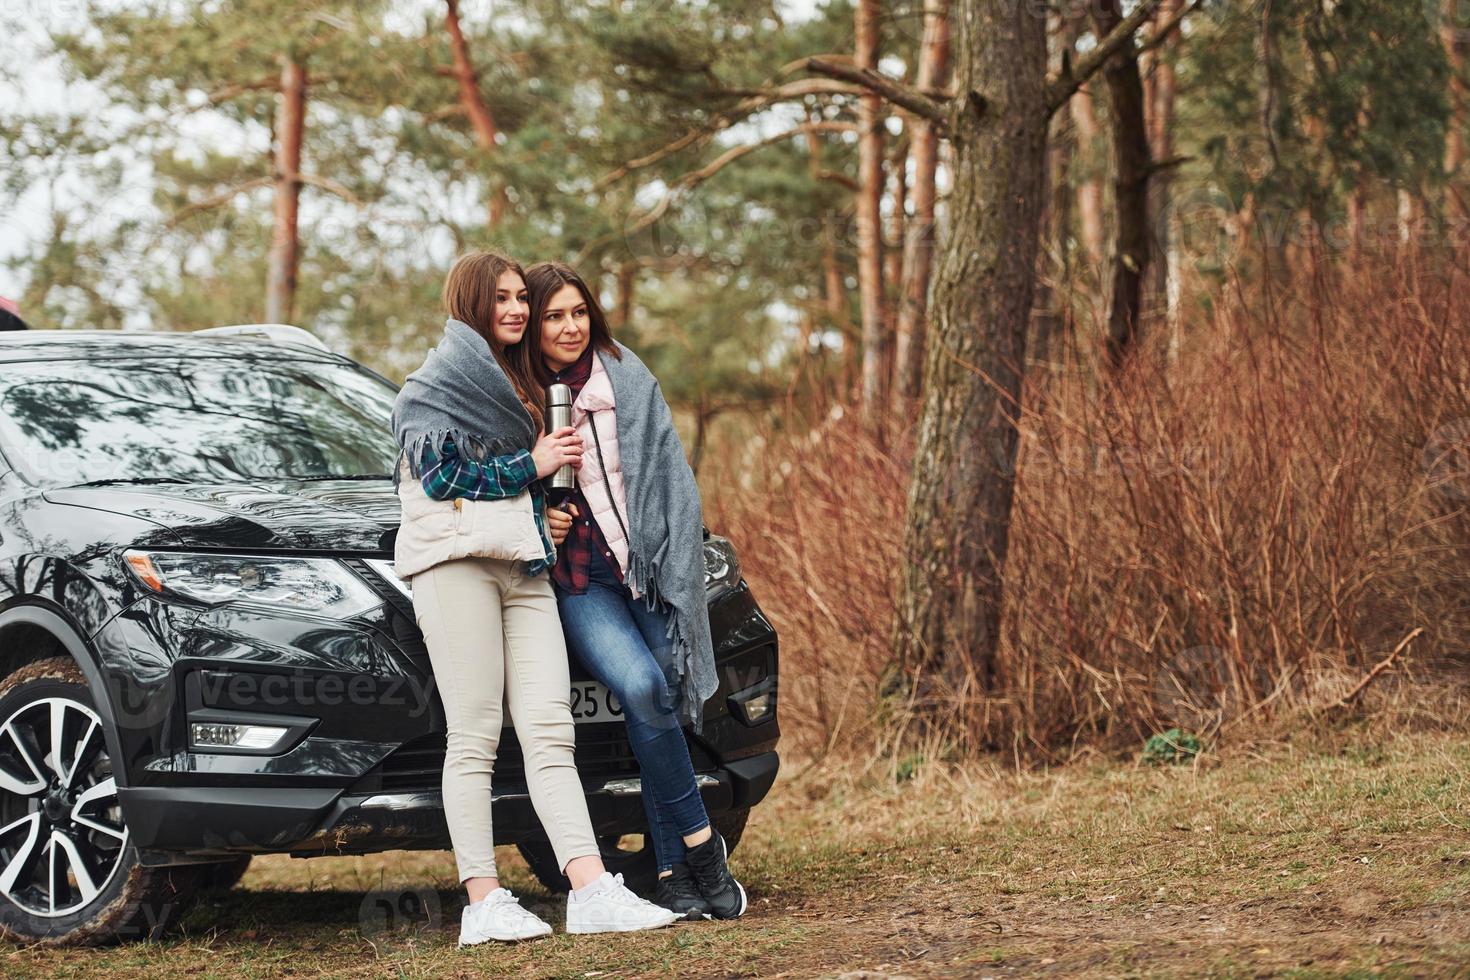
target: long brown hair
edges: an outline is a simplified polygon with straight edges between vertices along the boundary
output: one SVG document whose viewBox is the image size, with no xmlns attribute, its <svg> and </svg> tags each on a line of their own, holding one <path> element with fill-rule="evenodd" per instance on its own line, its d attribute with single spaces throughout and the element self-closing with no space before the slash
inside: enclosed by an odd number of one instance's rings
<svg viewBox="0 0 1470 980">
<path fill-rule="evenodd" d="M 525 273 L 530 309 L 530 318 L 526 332 L 512 357 L 519 369 L 542 388 L 549 385 L 554 374 L 546 365 L 541 352 L 542 318 L 552 296 L 569 284 L 577 289 L 588 307 L 590 347 L 621 360 L 621 354 L 613 340 L 606 316 L 594 293 L 576 271 L 566 264 L 557 262 L 540 262 L 529 267 Z"/>
<path fill-rule="evenodd" d="M 511 382 L 518 396 L 539 429 L 543 427 L 542 399 L 517 362 L 522 360 L 516 348 L 526 347 L 527 335 L 516 345 L 507 348 L 495 339 L 494 332 L 497 287 L 500 277 L 507 272 L 514 272 L 526 281 L 526 272 L 518 262 L 498 252 L 482 250 L 462 255 L 452 266 L 444 283 L 442 301 L 447 315 L 468 325 L 485 340 L 496 360 Z"/>
</svg>

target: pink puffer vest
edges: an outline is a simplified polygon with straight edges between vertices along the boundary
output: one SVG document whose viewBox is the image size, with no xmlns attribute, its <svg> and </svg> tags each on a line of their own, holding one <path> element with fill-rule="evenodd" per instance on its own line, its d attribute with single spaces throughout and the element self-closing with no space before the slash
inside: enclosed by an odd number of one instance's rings
<svg viewBox="0 0 1470 980">
<path fill-rule="evenodd" d="M 601 354 L 594 354 L 591 373 L 572 407 L 572 424 L 584 443 L 583 464 L 578 475 L 578 483 L 597 524 L 618 562 L 626 581 L 629 565 L 629 543 L 611 505 L 614 501 L 623 522 L 629 519 L 616 425 L 614 395 L 610 379 L 601 362 Z M 605 474 L 597 453 L 598 442 L 593 433 L 594 423 L 607 469 Z"/>
</svg>

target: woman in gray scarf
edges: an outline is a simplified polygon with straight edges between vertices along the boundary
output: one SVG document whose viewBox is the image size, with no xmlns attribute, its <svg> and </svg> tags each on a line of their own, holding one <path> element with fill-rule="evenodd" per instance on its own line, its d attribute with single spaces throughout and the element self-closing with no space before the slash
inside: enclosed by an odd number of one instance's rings
<svg viewBox="0 0 1470 980">
<path fill-rule="evenodd" d="M 555 540 L 565 537 L 567 524 L 549 532 L 540 480 L 565 465 L 581 465 L 581 443 L 570 427 L 542 436 L 539 400 L 507 365 L 507 350 L 522 342 L 529 312 L 523 273 L 518 263 L 492 252 L 479 252 L 456 261 L 444 285 L 444 305 L 450 318 L 440 344 L 406 381 L 395 404 L 393 425 L 402 451 L 396 477 L 403 513 L 395 550 L 397 572 L 412 584 L 415 616 L 424 636 L 447 721 L 447 749 L 443 781 L 444 806 L 459 873 L 470 899 L 462 917 L 460 945 L 527 939 L 551 933 L 551 928 L 499 884 L 493 851 L 491 778 L 506 704 L 523 749 L 531 800 L 569 881 L 566 927 L 572 933 L 631 931 L 672 924 L 675 914 L 638 898 L 603 867 L 575 763 L 568 660 L 547 569 L 556 561 Z"/>
<path fill-rule="evenodd" d="M 551 574 L 568 645 L 590 673 L 614 692 L 622 706 L 630 743 L 640 766 L 644 803 L 659 874 L 655 902 L 687 918 L 737 918 L 747 909 L 746 893 L 727 867 L 725 842 L 710 826 L 680 723 L 700 725 L 703 704 L 717 687 L 704 581 L 703 526 L 699 492 L 657 381 L 632 351 L 614 341 L 594 293 L 572 268 L 558 263 L 539 263 L 527 271 L 531 315 L 516 367 L 539 390 L 553 383 L 565 383 L 574 391 L 572 422 L 586 449 L 576 486 L 565 503 L 574 522 Z"/>
</svg>

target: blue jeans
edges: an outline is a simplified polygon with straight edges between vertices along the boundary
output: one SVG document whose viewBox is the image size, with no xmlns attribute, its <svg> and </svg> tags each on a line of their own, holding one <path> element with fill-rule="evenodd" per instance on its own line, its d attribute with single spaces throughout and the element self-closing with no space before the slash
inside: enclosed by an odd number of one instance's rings
<svg viewBox="0 0 1470 980">
<path fill-rule="evenodd" d="M 666 604 L 649 611 L 643 598 L 634 599 L 600 555 L 594 554 L 589 585 L 585 594 L 573 595 L 556 589 L 560 615 L 568 648 L 592 675 L 614 692 L 621 704 L 631 746 L 641 768 L 642 796 L 659 872 L 685 860 L 684 836 L 706 827 L 709 821 L 698 789 L 685 736 L 675 716 L 675 696 L 671 686 L 673 641 L 666 634 L 670 614 Z"/>
</svg>

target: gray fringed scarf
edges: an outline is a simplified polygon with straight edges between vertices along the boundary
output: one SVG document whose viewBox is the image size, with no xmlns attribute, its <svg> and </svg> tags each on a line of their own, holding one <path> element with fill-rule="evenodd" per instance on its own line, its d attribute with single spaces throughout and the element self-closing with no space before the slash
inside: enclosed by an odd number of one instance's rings
<svg viewBox="0 0 1470 980">
<path fill-rule="evenodd" d="M 680 722 L 701 728 L 703 705 L 718 687 L 706 600 L 702 512 L 698 489 L 656 378 L 630 350 L 619 344 L 621 360 L 598 352 L 613 388 L 619 445 L 628 506 L 629 580 L 652 609 L 660 599 L 672 607 L 668 636 L 673 639 Z M 465 323 L 450 319 L 440 345 L 430 352 L 423 366 L 408 377 L 394 405 L 393 428 L 414 477 L 421 477 L 425 449 L 439 447 L 448 435 L 464 453 L 502 455 L 533 447 L 538 436 L 534 424 L 483 338 Z"/>
<path fill-rule="evenodd" d="M 630 585 L 641 592 L 651 609 L 659 598 L 673 607 L 668 634 L 674 641 L 673 661 L 680 695 L 680 721 L 700 729 L 703 705 L 718 687 L 708 613 L 705 575 L 702 511 L 698 489 L 657 380 L 634 353 L 619 343 L 620 359 L 598 352 L 613 388 L 618 439 L 628 507 Z"/>
<path fill-rule="evenodd" d="M 441 344 L 430 351 L 423 365 L 407 378 L 395 401 L 392 424 L 400 449 L 414 478 L 421 477 L 425 453 L 430 449 L 438 453 L 446 436 L 453 438 L 457 450 L 468 458 L 480 459 L 532 449 L 540 433 L 484 338 L 464 322 L 449 318 Z M 395 466 L 394 477 L 396 488 L 400 468 Z"/>
</svg>

